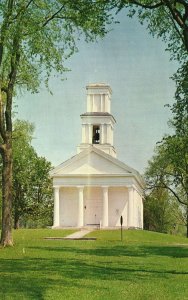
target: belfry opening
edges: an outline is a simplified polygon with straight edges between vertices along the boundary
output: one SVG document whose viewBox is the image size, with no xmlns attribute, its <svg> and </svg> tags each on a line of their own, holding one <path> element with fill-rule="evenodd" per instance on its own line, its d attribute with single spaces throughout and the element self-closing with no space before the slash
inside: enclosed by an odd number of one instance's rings
<svg viewBox="0 0 188 300">
<path fill-rule="evenodd" d="M 92 143 L 95 144 L 99 144 L 100 142 L 100 126 L 98 125 L 94 125 L 93 128 L 93 134 Z"/>
</svg>

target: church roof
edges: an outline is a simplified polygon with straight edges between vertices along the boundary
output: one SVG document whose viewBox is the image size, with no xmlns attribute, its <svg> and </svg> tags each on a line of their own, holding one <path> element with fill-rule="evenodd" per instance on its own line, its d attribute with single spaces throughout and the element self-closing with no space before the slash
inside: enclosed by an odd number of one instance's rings
<svg viewBox="0 0 188 300">
<path fill-rule="evenodd" d="M 143 187 L 144 183 L 142 178 L 138 171 L 130 167 L 124 163 L 92 145 L 86 149 L 72 157 L 53 169 L 50 174 L 52 178 L 53 177 L 76 176 L 102 176 L 119 176 L 134 177 L 139 184 L 139 185 Z"/>
</svg>

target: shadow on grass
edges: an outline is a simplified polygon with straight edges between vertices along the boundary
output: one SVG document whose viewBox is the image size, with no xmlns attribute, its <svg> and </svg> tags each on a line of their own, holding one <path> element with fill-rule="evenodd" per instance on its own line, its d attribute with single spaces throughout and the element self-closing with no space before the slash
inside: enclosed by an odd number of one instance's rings
<svg viewBox="0 0 188 300">
<path fill-rule="evenodd" d="M 64 294 L 64 289 L 69 289 L 73 288 L 79 290 L 81 284 L 79 280 L 86 278 L 93 278 L 99 274 L 100 270 L 95 270 L 90 268 L 87 264 L 69 260 L 70 261 L 59 259 L 26 258 L 24 259 L 5 259 L 0 262 L 0 284 L 1 288 L 0 293 L 0 299 L 28 299 L 39 300 L 45 299 L 46 292 L 50 290 L 59 289 L 60 296 Z M 84 288 L 95 291 L 96 286 L 90 282 L 90 284 L 85 284 Z"/>
<path fill-rule="evenodd" d="M 105 256 L 114 256 L 118 257 L 122 256 L 139 257 L 145 257 L 149 255 L 152 256 L 164 256 L 174 258 L 187 258 L 188 256 L 188 247 L 178 246 L 147 246 L 149 245 L 141 246 L 132 246 L 120 245 L 108 247 L 93 248 L 89 248 L 79 247 L 78 245 L 75 247 L 71 247 L 64 244 L 63 247 L 29 247 L 32 249 L 39 250 L 43 250 L 55 252 L 62 252 L 60 253 L 66 252 L 77 253 L 86 255 Z"/>
<path fill-rule="evenodd" d="M 188 275 L 188 272 L 170 269 L 170 267 L 163 266 L 153 263 L 146 264 L 144 260 L 136 261 L 127 257 L 138 257 L 142 258 L 148 256 L 167 256 L 173 258 L 179 257 L 183 258 L 188 257 L 188 249 L 181 247 L 164 247 L 148 246 L 136 247 L 123 245 L 119 245 L 109 248 L 105 247 L 85 249 L 83 244 L 79 246 L 77 245 L 73 247 L 64 244 L 64 247 L 30 247 L 36 256 L 40 252 L 41 258 L 25 257 L 22 259 L 2 259 L 0 262 L 0 284 L 1 288 L 0 295 L 6 295 L 7 299 L 13 299 L 13 295 L 21 295 L 16 299 L 45 299 L 46 291 L 59 289 L 62 295 L 67 290 L 75 289 L 79 290 L 84 280 L 84 288 L 94 292 L 98 283 L 104 280 L 111 282 L 119 280 L 135 282 L 142 281 L 148 281 L 162 278 L 167 279 L 171 276 Z M 110 260 L 110 256 L 122 257 L 121 262 L 114 259 Z M 48 258 L 44 258 L 46 250 L 54 255 L 48 255 Z M 100 289 L 106 289 L 104 286 Z M 103 260 L 102 256 L 106 257 Z"/>
<path fill-rule="evenodd" d="M 151 280 L 151 278 L 167 278 L 169 274 L 174 275 L 182 274 L 183 275 L 188 274 L 188 272 L 181 272 L 173 270 L 151 269 L 153 268 L 144 267 L 144 262 L 142 265 L 121 263 L 123 264 L 119 265 L 108 262 L 107 263 L 101 262 L 93 262 L 74 259 L 69 259 L 65 260 L 61 259 L 52 259 L 34 258 L 36 259 L 12 260 L 4 260 L 1 264 L 0 279 L 1 287 L 6 291 L 12 292 L 25 291 L 28 296 L 34 299 L 40 299 L 47 288 L 55 287 L 59 284 L 62 288 L 67 287 L 75 287 L 80 285 L 78 280 L 82 280 L 86 279 L 93 280 L 108 280 L 112 281 L 117 280 L 123 281 L 130 280 L 135 282 L 139 280 Z M 85 287 L 91 289 L 91 284 Z M 8 279 L 6 282 L 7 276 L 6 274 L 10 274 Z"/>
<path fill-rule="evenodd" d="M 145 246 L 144 248 L 147 254 L 152 255 L 165 256 L 175 258 L 187 258 L 188 256 L 188 247 L 180 246 L 162 246 L 158 247 L 154 246 Z"/>
</svg>

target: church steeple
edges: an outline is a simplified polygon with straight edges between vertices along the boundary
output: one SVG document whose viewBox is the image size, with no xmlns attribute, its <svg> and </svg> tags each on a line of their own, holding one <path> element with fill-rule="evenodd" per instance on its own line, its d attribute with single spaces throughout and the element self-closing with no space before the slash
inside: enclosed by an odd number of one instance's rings
<svg viewBox="0 0 188 300">
<path fill-rule="evenodd" d="M 116 157 L 116 152 L 113 145 L 113 135 L 115 120 L 111 113 L 111 96 L 112 92 L 110 86 L 103 83 L 97 84 L 90 84 L 86 87 L 87 93 L 87 112 L 81 115 L 82 125 L 82 141 L 78 148 L 78 153 L 85 149 L 89 146 L 92 145 L 115 157 Z"/>
</svg>

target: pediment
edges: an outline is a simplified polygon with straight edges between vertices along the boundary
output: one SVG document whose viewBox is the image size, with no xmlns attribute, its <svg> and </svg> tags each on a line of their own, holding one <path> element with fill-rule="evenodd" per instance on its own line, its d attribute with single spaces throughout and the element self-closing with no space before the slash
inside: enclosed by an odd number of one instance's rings
<svg viewBox="0 0 188 300">
<path fill-rule="evenodd" d="M 127 166 L 116 159 L 107 154 L 100 150 L 92 148 L 91 149 L 83 151 L 64 163 L 54 169 L 51 173 L 52 177 L 64 175 L 100 175 L 104 174 L 108 175 L 125 174 L 133 174 L 132 169 Z"/>
</svg>

